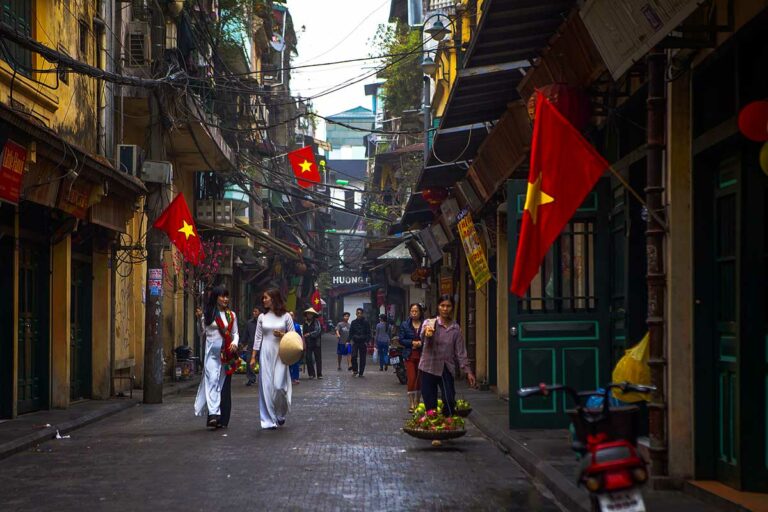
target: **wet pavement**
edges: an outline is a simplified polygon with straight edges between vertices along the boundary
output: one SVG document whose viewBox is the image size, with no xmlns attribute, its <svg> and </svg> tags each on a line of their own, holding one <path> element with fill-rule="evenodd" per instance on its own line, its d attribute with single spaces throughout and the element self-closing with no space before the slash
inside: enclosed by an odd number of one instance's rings
<svg viewBox="0 0 768 512">
<path fill-rule="evenodd" d="M 246 510 L 488 510 L 557 511 L 562 509 L 510 458 L 502 453 L 468 421 L 468 435 L 437 448 L 402 433 L 400 429 L 407 418 L 405 389 L 391 372 L 381 372 L 369 361 L 364 379 L 353 378 L 350 372 L 336 370 L 335 339 L 327 336 L 324 342 L 324 380 L 309 380 L 302 374 L 301 384 L 294 387 L 293 406 L 285 426 L 275 431 L 260 431 L 258 417 L 258 387 L 244 387 L 245 377 L 237 374 L 233 383 L 233 416 L 228 430 L 207 431 L 203 419 L 193 416 L 194 390 L 189 390 L 161 405 L 141 405 L 71 433 L 71 438 L 50 441 L 1 461 L 0 468 L 0 511 L 160 510 L 209 511 L 229 509 Z"/>
</svg>

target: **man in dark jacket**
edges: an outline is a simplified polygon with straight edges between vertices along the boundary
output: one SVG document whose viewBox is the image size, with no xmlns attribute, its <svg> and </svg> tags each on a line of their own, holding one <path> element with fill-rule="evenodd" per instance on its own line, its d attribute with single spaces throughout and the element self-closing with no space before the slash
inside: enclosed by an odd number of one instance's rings
<svg viewBox="0 0 768 512">
<path fill-rule="evenodd" d="M 371 328 L 370 323 L 364 318 L 364 311 L 361 307 L 356 310 L 356 319 L 352 321 L 349 331 L 349 338 L 352 343 L 352 365 L 354 377 L 363 377 L 365 369 L 367 356 L 367 344 L 371 338 Z"/>
<path fill-rule="evenodd" d="M 250 355 L 252 351 L 258 319 L 261 314 L 259 308 L 253 307 L 252 316 L 248 321 L 246 327 L 245 339 L 246 351 L 245 353 L 249 355 L 243 359 L 247 362 L 250 360 Z M 256 382 L 257 377 L 253 369 L 250 364 L 247 364 L 247 379 L 246 386 L 251 386 Z"/>
</svg>

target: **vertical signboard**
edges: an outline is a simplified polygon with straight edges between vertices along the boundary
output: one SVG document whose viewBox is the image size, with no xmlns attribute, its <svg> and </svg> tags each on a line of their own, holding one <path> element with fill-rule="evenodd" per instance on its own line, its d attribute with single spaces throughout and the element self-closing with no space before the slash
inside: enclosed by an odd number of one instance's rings
<svg viewBox="0 0 768 512">
<path fill-rule="evenodd" d="M 462 210 L 458 217 L 458 229 L 464 250 L 476 288 L 479 289 L 487 283 L 491 278 L 490 270 L 477 232 L 474 225 L 471 215 L 468 210 Z"/>
<path fill-rule="evenodd" d="M 0 161 L 0 199 L 14 204 L 18 204 L 20 197 L 22 179 L 27 152 L 25 147 L 9 139 L 8 139 L 4 147 Z"/>
</svg>

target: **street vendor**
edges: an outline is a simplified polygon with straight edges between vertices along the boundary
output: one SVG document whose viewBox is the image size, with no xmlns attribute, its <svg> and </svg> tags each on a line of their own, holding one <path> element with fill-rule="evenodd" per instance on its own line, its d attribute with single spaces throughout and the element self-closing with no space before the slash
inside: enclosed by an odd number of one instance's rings
<svg viewBox="0 0 768 512">
<path fill-rule="evenodd" d="M 423 342 L 423 347 L 419 365 L 421 373 L 421 388 L 425 406 L 427 410 L 437 409 L 437 393 L 439 388 L 443 397 L 444 407 L 443 413 L 447 416 L 453 415 L 455 410 L 455 393 L 454 380 L 456 372 L 456 362 L 467 375 L 469 385 L 474 386 L 476 382 L 475 376 L 470 366 L 466 351 L 464 339 L 460 326 L 453 319 L 454 299 L 449 295 L 441 295 L 438 304 L 438 317 L 424 321 L 421 330 L 421 338 Z"/>
</svg>

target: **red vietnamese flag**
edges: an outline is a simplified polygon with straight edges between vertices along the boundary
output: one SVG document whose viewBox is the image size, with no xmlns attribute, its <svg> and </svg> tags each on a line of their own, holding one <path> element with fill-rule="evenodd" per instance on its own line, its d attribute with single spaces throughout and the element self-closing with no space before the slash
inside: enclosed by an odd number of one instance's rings
<svg viewBox="0 0 768 512">
<path fill-rule="evenodd" d="M 187 204 L 184 198 L 183 194 L 179 193 L 153 224 L 154 227 L 163 231 L 167 234 L 172 243 L 180 250 L 185 259 L 194 265 L 197 266 L 204 257 L 204 251 L 193 220 Z"/>
<path fill-rule="evenodd" d="M 294 173 L 298 181 L 298 185 L 304 188 L 308 188 L 321 182 L 321 178 L 317 164 L 316 165 L 314 154 L 311 146 L 306 146 L 298 150 L 288 153 L 287 156 L 291 164 Z"/>
<path fill-rule="evenodd" d="M 322 311 L 322 303 L 320 294 L 319 290 L 315 289 L 310 299 L 312 306 L 318 313 Z"/>
<path fill-rule="evenodd" d="M 537 92 L 535 117 L 531 151 L 528 185 L 510 292 L 523 298 L 532 280 L 539 271 L 541 263 L 550 247 L 606 169 L 610 165 L 581 134 L 550 102 L 543 94 Z"/>
</svg>

